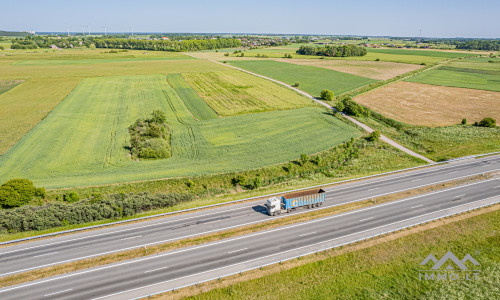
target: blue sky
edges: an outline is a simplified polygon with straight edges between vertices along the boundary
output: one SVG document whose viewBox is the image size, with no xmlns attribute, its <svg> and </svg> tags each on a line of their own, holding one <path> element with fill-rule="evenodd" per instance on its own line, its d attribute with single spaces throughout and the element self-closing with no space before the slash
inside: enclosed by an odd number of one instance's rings
<svg viewBox="0 0 500 300">
<path fill-rule="evenodd" d="M 295 1 L 250 0 L 242 1 L 209 0 L 205 1 L 193 0 L 163 1 L 142 0 L 100 1 L 93 0 L 65 1 L 49 0 L 43 1 L 21 0 L 3 1 L 0 22 L 0 30 L 64 31 L 68 24 L 72 31 L 81 31 L 83 26 L 90 25 L 92 31 L 104 32 L 104 25 L 109 32 L 202 32 L 285 33 L 359 35 L 418 36 L 421 28 L 423 37 L 479 37 L 500 38 L 499 16 L 500 0 L 465 1 L 461 0 L 418 0 L 412 1 L 400 0 L 314 1 Z"/>
</svg>

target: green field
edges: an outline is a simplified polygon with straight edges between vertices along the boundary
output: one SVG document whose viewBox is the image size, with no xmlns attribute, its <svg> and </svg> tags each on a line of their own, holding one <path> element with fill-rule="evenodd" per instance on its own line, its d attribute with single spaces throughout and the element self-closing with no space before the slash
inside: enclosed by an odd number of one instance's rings
<svg viewBox="0 0 500 300">
<path fill-rule="evenodd" d="M 338 248 L 326 255 L 319 253 L 323 259 L 248 281 L 234 284 L 224 288 L 216 289 L 189 299 L 357 299 L 497 299 L 499 294 L 500 262 L 498 254 L 500 250 L 500 210 L 444 225 L 390 241 L 364 249 L 338 254 Z M 480 263 L 478 280 L 426 280 L 419 280 L 420 262 L 432 252 L 439 260 L 448 250 L 461 258 L 470 253 Z M 257 270 L 252 272 L 258 276 L 269 268 L 264 267 L 263 271 Z M 201 284 L 200 291 L 210 287 L 205 284 Z M 165 297 L 176 295 L 169 293 Z"/>
<path fill-rule="evenodd" d="M 500 63 L 500 59 L 496 59 L 476 58 L 476 59 L 457 61 L 452 63 L 417 75 L 408 79 L 406 81 L 421 83 L 446 86 L 468 88 L 495 91 L 500 91 Z M 497 61 L 497 63 L 490 63 L 487 61 Z"/>
<path fill-rule="evenodd" d="M 450 52 L 444 51 L 422 50 L 403 49 L 383 48 L 368 48 L 368 51 L 372 53 L 378 53 L 396 55 L 402 55 L 425 56 L 430 57 L 451 58 L 455 58 L 469 56 L 479 56 L 473 53 L 468 53 Z"/>
<path fill-rule="evenodd" d="M 247 113 L 264 112 L 264 111 L 292 109 L 304 107 L 313 105 L 310 100 L 292 91 L 274 83 L 240 71 L 229 70 L 224 72 L 196 73 L 184 73 L 183 75 L 187 81 L 193 88 L 207 103 L 211 107 L 221 116 L 228 116 Z"/>
<path fill-rule="evenodd" d="M 218 116 L 213 109 L 210 108 L 191 87 L 184 79 L 181 74 L 168 74 L 167 78 L 170 85 L 175 90 L 178 95 L 183 101 L 187 108 L 193 115 L 197 120 L 206 120 L 211 119 L 218 118 Z"/>
<path fill-rule="evenodd" d="M 257 168 L 294 159 L 301 153 L 315 153 L 334 146 L 360 134 L 358 130 L 329 115 L 322 109 L 313 107 L 284 111 L 279 111 L 199 121 L 195 120 L 173 88 L 169 86 L 165 75 L 130 76 L 86 78 L 42 121 L 0 159 L 0 182 L 17 177 L 31 178 L 35 183 L 49 188 L 58 187 L 91 185 L 138 180 L 170 177 L 199 175 Z M 128 154 L 128 128 L 138 117 L 147 117 L 154 108 L 166 110 L 167 120 L 173 130 L 171 143 L 174 154 L 169 159 L 153 161 L 132 161 Z"/>
<path fill-rule="evenodd" d="M 300 83 L 299 88 L 304 91 L 318 98 L 320 92 L 324 89 L 328 89 L 334 91 L 335 95 L 338 95 L 365 85 L 376 82 L 376 80 L 322 68 L 316 67 L 297 65 L 287 63 L 265 60 L 261 61 L 229 61 L 230 64 L 256 73 L 264 75 L 291 85 L 295 83 Z"/>
</svg>

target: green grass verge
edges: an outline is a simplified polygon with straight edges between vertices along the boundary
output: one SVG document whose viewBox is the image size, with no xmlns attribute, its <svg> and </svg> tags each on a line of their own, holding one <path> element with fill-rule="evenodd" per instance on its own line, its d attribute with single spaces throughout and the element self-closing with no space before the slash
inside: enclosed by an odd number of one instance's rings
<svg viewBox="0 0 500 300">
<path fill-rule="evenodd" d="M 229 116 L 248 113 L 262 112 L 276 110 L 283 110 L 314 106 L 311 100 L 282 86 L 264 79 L 238 71 L 232 70 L 224 72 L 194 73 L 184 73 L 183 75 L 186 80 L 207 103 L 211 107 L 221 116 Z"/>
<path fill-rule="evenodd" d="M 193 299 L 246 299 L 250 298 L 267 299 L 379 299 L 383 298 L 396 299 L 473 299 L 477 298 L 493 299 L 498 297 L 498 278 L 500 278 L 500 260 L 498 254 L 500 250 L 500 210 L 491 212 L 469 218 L 437 227 L 364 249 L 344 254 L 304 265 L 260 278 L 218 289 L 193 297 Z M 460 258 L 469 253 L 480 263 L 479 281 L 451 280 L 419 281 L 420 262 L 431 253 L 440 259 L 447 251 L 451 251 Z"/>
<path fill-rule="evenodd" d="M 419 74 L 406 80 L 407 81 L 428 84 L 456 87 L 468 88 L 495 91 L 500 92 L 500 64 L 498 64 L 497 70 L 485 70 L 474 68 L 464 68 L 448 66 L 444 66 L 425 72 Z"/>
<path fill-rule="evenodd" d="M 301 153 L 313 154 L 335 146 L 361 134 L 359 130 L 345 123 L 318 107 L 308 107 L 294 110 L 278 111 L 199 121 L 195 120 L 173 88 L 168 85 L 166 76 L 159 75 L 145 76 L 129 76 L 90 78 L 83 79 L 68 97 L 63 101 L 42 121 L 0 159 L 0 182 L 19 177 L 29 178 L 38 185 L 49 188 L 83 186 L 140 180 L 231 172 L 258 168 L 294 159 Z M 172 157 L 168 159 L 149 161 L 134 161 L 129 158 L 128 148 L 129 140 L 128 127 L 138 118 L 148 116 L 155 108 L 164 110 L 173 132 L 171 137 Z"/>
<path fill-rule="evenodd" d="M 219 118 L 215 111 L 210 108 L 191 87 L 184 79 L 181 74 L 168 74 L 167 79 L 171 87 L 173 87 L 188 109 L 193 115 L 196 119 L 201 120 L 205 120 Z"/>
<path fill-rule="evenodd" d="M 287 83 L 291 85 L 295 83 L 301 84 L 298 88 L 316 97 L 318 97 L 323 89 L 333 90 L 335 94 L 340 94 L 360 87 L 371 83 L 376 82 L 376 80 L 349 74 L 327 69 L 317 67 L 298 65 L 273 61 L 264 60 L 262 61 L 230 61 L 229 64 Z"/>
</svg>

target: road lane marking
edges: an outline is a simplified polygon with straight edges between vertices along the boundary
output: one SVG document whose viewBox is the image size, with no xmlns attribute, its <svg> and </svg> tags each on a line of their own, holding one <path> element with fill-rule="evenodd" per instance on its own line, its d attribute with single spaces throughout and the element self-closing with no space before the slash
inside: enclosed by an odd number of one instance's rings
<svg viewBox="0 0 500 300">
<path fill-rule="evenodd" d="M 58 253 L 59 252 L 50 252 L 52 253 L 40 254 L 42 255 L 32 256 L 35 257 L 39 257 L 46 256 Z"/>
<path fill-rule="evenodd" d="M 282 227 L 272 230 L 257 233 L 231 239 L 228 239 L 210 244 L 206 244 L 180 250 L 157 255 L 158 256 L 150 256 L 135 260 L 95 268 L 82 271 L 79 271 L 60 276 L 18 285 L 11 287 L 0 289 L 0 293 L 31 286 L 84 274 L 135 263 L 167 256 L 182 252 L 191 251 L 195 249 L 203 248 L 236 240 L 247 238 L 254 236 L 282 230 L 301 225 L 315 223 L 320 220 L 314 220 L 308 222 Z M 316 243 L 288 250 L 280 253 L 282 254 L 287 252 L 294 251 L 304 248 L 309 247 L 354 235 L 381 228 L 421 217 L 445 211 L 451 208 L 457 208 L 463 206 L 474 204 L 474 203 L 489 200 L 498 196 L 493 196 L 491 197 L 463 204 L 440 210 L 415 216 L 404 220 L 398 221 L 347 235 L 329 240 Z M 94 300 L 100 299 L 156 285 L 197 275 L 224 268 L 242 264 L 272 256 L 276 254 L 274 254 L 257 258 L 227 266 L 222 267 L 170 280 L 128 290 L 96 298 Z M 320 221 L 324 221 L 344 215 L 349 215 L 361 211 L 375 208 L 373 207 L 367 207 L 369 208 L 359 210 L 352 212 L 348 212 L 323 219 Z M 400 201 L 385 203 L 387 206 L 403 200 Z M 479 183 L 473 183 L 466 186 L 478 184 Z M 443 191 L 437 191 L 430 194 L 442 192 Z M 491 181 L 491 179 L 486 181 Z"/>
<path fill-rule="evenodd" d="M 462 194 L 462 195 L 455 196 L 456 198 L 460 198 L 461 197 L 466 196 L 466 194 Z"/>
<path fill-rule="evenodd" d="M 122 238 L 121 240 L 126 240 L 138 238 L 142 237 L 142 235 L 137 235 L 139 236 L 135 236 L 126 238 Z"/>
<path fill-rule="evenodd" d="M 375 187 L 377 188 L 372 188 L 367 191 L 376 190 L 380 188 L 381 187 Z"/>
<path fill-rule="evenodd" d="M 70 291 L 73 289 L 68 289 L 66 290 L 60 291 L 49 294 L 44 295 L 44 297 L 47 297 L 52 296 L 58 294 L 59 294 Z"/>
<path fill-rule="evenodd" d="M 453 174 L 459 172 L 457 171 L 452 171 L 454 172 L 450 172 L 447 174 Z"/>
<path fill-rule="evenodd" d="M 242 251 L 246 250 L 249 248 L 245 248 L 241 249 L 228 252 L 227 253 L 229 254 Z"/>
<path fill-rule="evenodd" d="M 410 180 L 413 182 L 423 180 L 421 179 L 413 179 L 415 180 Z"/>
<path fill-rule="evenodd" d="M 374 218 L 375 217 L 371 217 L 369 218 L 363 219 L 358 222 L 361 222 L 366 221 Z"/>
<path fill-rule="evenodd" d="M 424 205 L 419 205 L 411 207 L 413 209 L 418 207 L 422 207 Z"/>
<path fill-rule="evenodd" d="M 315 232 L 311 232 L 307 233 L 299 235 L 299 237 L 305 236 L 317 233 Z"/>
<path fill-rule="evenodd" d="M 145 274 L 148 273 L 157 271 L 169 268 L 167 267 L 161 267 L 163 268 L 152 269 L 154 270 L 149 270 L 144 272 Z"/>
</svg>

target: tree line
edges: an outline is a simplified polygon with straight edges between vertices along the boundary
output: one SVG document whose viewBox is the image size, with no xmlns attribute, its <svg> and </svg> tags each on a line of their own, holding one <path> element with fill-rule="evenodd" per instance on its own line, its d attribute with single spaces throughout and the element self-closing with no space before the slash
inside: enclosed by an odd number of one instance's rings
<svg viewBox="0 0 500 300">
<path fill-rule="evenodd" d="M 475 50 L 500 51 L 500 40 L 471 40 L 469 41 L 459 42 L 455 42 L 456 48 L 456 49 Z"/>
<path fill-rule="evenodd" d="M 348 45 L 340 45 L 338 46 L 328 45 L 324 47 L 302 46 L 296 51 L 297 54 L 306 55 L 326 56 L 337 57 L 362 56 L 364 56 L 368 53 L 365 47 L 350 44 Z"/>
<path fill-rule="evenodd" d="M 184 40 L 180 41 L 162 40 L 146 40 L 132 39 L 110 38 L 96 38 L 93 42 L 97 48 L 107 48 L 124 49 L 145 50 L 168 51 L 173 51 L 177 52 L 184 51 L 212 50 L 216 49 L 237 47 L 241 46 L 241 42 L 239 40 L 230 38 L 206 39 L 200 40 Z"/>
</svg>

